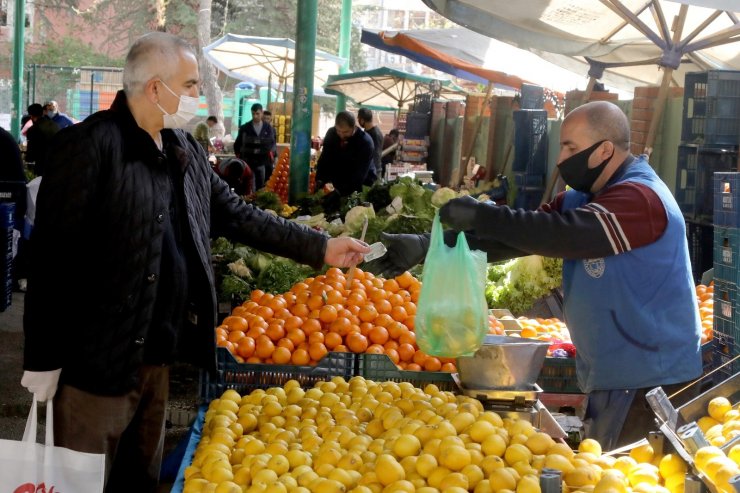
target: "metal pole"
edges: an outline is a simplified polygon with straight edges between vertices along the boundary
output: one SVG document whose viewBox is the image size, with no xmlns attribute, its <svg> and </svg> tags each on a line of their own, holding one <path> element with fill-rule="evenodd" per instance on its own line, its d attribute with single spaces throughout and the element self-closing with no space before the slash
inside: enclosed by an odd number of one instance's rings
<svg viewBox="0 0 740 493">
<path fill-rule="evenodd" d="M 267 108 L 264 109 L 269 109 L 270 107 L 271 102 L 272 82 L 272 72 L 270 72 L 268 76 L 268 82 L 267 103 Z"/>
<path fill-rule="evenodd" d="M 37 68 L 37 64 L 33 64 L 32 67 L 32 76 L 33 80 L 32 85 L 32 97 L 30 101 L 29 100 L 29 105 L 36 102 L 36 84 Z"/>
<path fill-rule="evenodd" d="M 14 31 L 14 46 L 12 70 L 13 83 L 12 94 L 11 125 L 11 133 L 16 140 L 20 139 L 20 121 L 23 113 L 22 104 L 23 71 L 24 59 L 25 11 L 25 0 L 16 0 L 15 4 Z"/>
<path fill-rule="evenodd" d="M 90 80 L 90 99 L 89 110 L 89 114 L 88 116 L 93 114 L 93 104 L 94 82 L 94 75 L 95 75 L 94 71 L 91 71 Z"/>
<path fill-rule="evenodd" d="M 318 9 L 318 0 L 299 0 L 298 4 L 295 70 L 293 88 L 293 109 L 292 114 L 289 193 L 290 201 L 294 202 L 300 195 L 308 191 L 312 122 L 313 90 L 316 41 Z"/>
<path fill-rule="evenodd" d="M 339 73 L 344 74 L 349 72 L 349 63 L 351 43 L 351 34 L 352 0 L 342 0 L 342 4 L 339 39 L 339 57 L 346 60 L 339 68 Z M 336 101 L 336 111 L 338 112 L 346 110 L 346 97 L 343 95 L 338 95 Z"/>
</svg>

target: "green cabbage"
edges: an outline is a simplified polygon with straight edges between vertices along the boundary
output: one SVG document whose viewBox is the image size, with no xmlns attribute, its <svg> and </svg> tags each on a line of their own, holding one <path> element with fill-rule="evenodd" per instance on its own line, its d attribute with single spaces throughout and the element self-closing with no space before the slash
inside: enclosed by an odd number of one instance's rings
<svg viewBox="0 0 740 493">
<path fill-rule="evenodd" d="M 346 215 L 344 221 L 347 232 L 352 233 L 361 232 L 365 218 L 369 220 L 375 217 L 375 212 L 372 206 L 356 206 L 349 210 Z"/>
<path fill-rule="evenodd" d="M 453 199 L 458 197 L 458 195 L 455 191 L 450 188 L 446 187 L 442 187 L 437 190 L 432 194 L 431 198 L 431 202 L 434 207 L 440 208 L 444 205 L 449 201 Z"/>
</svg>

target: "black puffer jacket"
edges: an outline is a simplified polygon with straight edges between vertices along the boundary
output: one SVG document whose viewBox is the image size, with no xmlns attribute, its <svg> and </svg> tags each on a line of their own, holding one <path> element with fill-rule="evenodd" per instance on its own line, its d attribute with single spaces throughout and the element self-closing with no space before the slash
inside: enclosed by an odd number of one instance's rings
<svg viewBox="0 0 740 493">
<path fill-rule="evenodd" d="M 167 168 L 151 137 L 137 125 L 128 108 L 123 92 L 119 92 L 111 110 L 103 111 L 59 133 L 38 196 L 36 220 L 32 238 L 33 258 L 25 304 L 25 370 L 40 371 L 62 368 L 62 382 L 98 394 L 123 394 L 135 385 L 156 297 L 162 250 L 163 220 L 169 209 L 171 188 Z M 212 170 L 201 147 L 187 132 L 166 130 L 162 133 L 169 152 L 174 152 L 185 171 L 184 185 L 188 220 L 199 263 L 188 267 L 201 284 L 190 288 L 190 293 L 200 293 L 197 306 L 198 326 L 184 326 L 181 337 L 186 345 L 183 352 L 191 355 L 196 363 L 209 369 L 215 366 L 215 338 L 216 306 L 209 238 L 211 229 L 250 246 L 316 266 L 322 265 L 327 241 L 321 234 L 268 214 L 241 201 Z"/>
</svg>

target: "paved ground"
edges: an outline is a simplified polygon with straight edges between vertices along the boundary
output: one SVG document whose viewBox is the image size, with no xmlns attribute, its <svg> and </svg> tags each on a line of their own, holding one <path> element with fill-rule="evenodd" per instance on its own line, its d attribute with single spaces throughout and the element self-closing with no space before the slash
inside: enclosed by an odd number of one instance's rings
<svg viewBox="0 0 740 493">
<path fill-rule="evenodd" d="M 21 440 L 31 402 L 31 395 L 19 384 L 22 376 L 23 343 L 22 320 L 24 301 L 24 293 L 14 292 L 12 305 L 8 309 L 0 313 L 0 439 Z M 188 420 L 194 414 L 198 400 L 198 372 L 190 366 L 178 365 L 172 368 L 171 375 L 169 417 L 165 446 L 165 456 L 169 455 L 186 435 L 189 428 Z M 170 491 L 171 483 L 164 483 L 159 491 Z M 40 426 L 39 437 L 43 437 L 43 426 Z M 40 411 L 40 417 L 45 414 Z"/>
</svg>

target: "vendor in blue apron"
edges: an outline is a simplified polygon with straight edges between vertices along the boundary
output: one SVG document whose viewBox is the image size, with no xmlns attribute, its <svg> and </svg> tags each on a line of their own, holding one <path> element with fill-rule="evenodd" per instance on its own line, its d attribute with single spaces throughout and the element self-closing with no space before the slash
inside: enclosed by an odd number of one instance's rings
<svg viewBox="0 0 740 493">
<path fill-rule="evenodd" d="M 683 216 L 671 192 L 648 163 L 646 154 L 638 157 L 631 155 L 629 121 L 617 105 L 601 101 L 588 103 L 572 111 L 562 123 L 558 169 L 569 188 L 535 211 L 486 204 L 467 197 L 452 200 L 439 210 L 442 222 L 455 231 L 465 231 L 471 248 L 487 251 L 489 262 L 533 254 L 563 258 L 564 317 L 576 349 L 576 368 L 579 386 L 588 397 L 584 423 L 587 436 L 596 439 L 606 451 L 639 440 L 656 428 L 654 414 L 645 400 L 646 391 L 661 385 L 668 395 L 679 393 L 670 400 L 676 406 L 697 394 L 697 385 L 682 389 L 702 374 L 700 343 L 700 320 L 691 270 Z M 389 276 L 423 260 L 428 243 L 426 235 L 386 235 L 382 238 L 389 250 L 374 270 Z M 445 240 L 454 243 L 454 235 L 449 230 Z"/>
<path fill-rule="evenodd" d="M 246 162 L 253 173 L 255 190 L 263 188 L 273 171 L 273 160 L 272 151 L 275 146 L 275 134 L 271 125 L 262 120 L 263 108 L 261 104 L 255 103 L 251 108 L 252 120 L 240 126 L 234 146 L 236 156 Z"/>
</svg>

